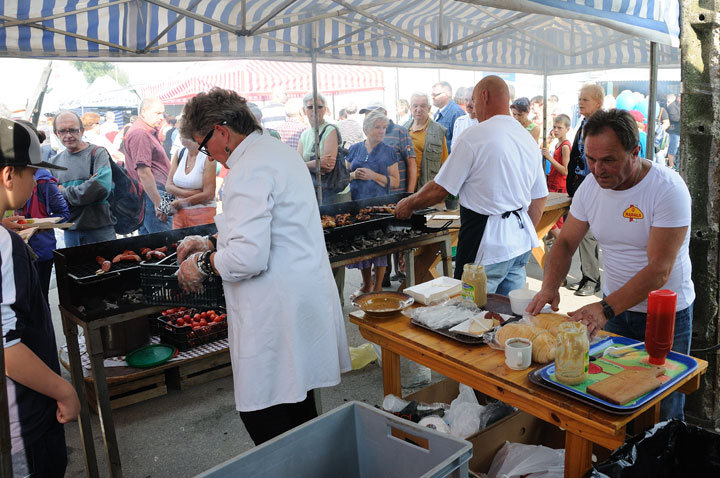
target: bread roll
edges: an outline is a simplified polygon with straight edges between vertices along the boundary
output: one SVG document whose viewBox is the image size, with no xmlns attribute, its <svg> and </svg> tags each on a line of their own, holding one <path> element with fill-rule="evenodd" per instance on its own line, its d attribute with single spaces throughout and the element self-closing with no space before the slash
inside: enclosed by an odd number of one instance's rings
<svg viewBox="0 0 720 478">
<path fill-rule="evenodd" d="M 506 341 L 511 338 L 524 338 L 532 341 L 532 360 L 537 363 L 546 364 L 555 359 L 555 354 L 556 342 L 554 336 L 547 330 L 531 325 L 515 323 L 511 323 L 504 326 L 499 329 L 496 334 L 497 341 L 504 347 Z"/>
<path fill-rule="evenodd" d="M 531 320 L 535 326 L 548 330 L 554 338 L 559 332 L 559 324 L 571 319 L 567 316 L 562 314 L 552 313 L 542 313 L 531 317 Z"/>
<path fill-rule="evenodd" d="M 500 328 L 496 333 L 496 337 L 500 345 L 504 347 L 507 340 L 511 338 L 524 338 L 532 341 L 537 335 L 544 331 L 543 329 L 528 324 L 510 323 Z"/>
<path fill-rule="evenodd" d="M 532 352 L 532 360 L 537 363 L 546 364 L 554 360 L 556 352 L 556 341 L 554 336 L 548 331 L 543 330 L 540 334 L 537 335 L 533 341 Z"/>
</svg>

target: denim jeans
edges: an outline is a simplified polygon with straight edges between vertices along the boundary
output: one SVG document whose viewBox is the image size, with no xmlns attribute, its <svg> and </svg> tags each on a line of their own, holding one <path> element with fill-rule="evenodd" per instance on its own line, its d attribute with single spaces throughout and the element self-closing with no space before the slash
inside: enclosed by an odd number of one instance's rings
<svg viewBox="0 0 720 478">
<path fill-rule="evenodd" d="M 494 264 L 486 265 L 484 267 L 487 278 L 487 293 L 496 293 L 502 295 L 507 295 L 510 291 L 523 288 L 526 281 L 526 268 L 531 252 L 527 252 L 506 261 Z"/>
<path fill-rule="evenodd" d="M 113 226 L 109 225 L 101 228 L 85 230 L 65 230 L 64 235 L 65 247 L 71 247 L 106 241 L 115 240 L 116 238 L 116 234 Z"/>
<path fill-rule="evenodd" d="M 604 330 L 633 339 L 641 341 L 645 340 L 646 313 L 627 311 L 618 315 L 606 323 Z M 692 329 L 693 304 L 685 309 L 676 312 L 674 333 L 672 350 L 684 354 L 689 354 Z M 684 411 L 685 395 L 679 392 L 675 392 L 661 401 L 660 420 L 662 421 L 674 418 L 684 419 Z"/>
<path fill-rule="evenodd" d="M 141 235 L 159 232 L 163 232 L 172 230 L 172 216 L 168 216 L 166 221 L 160 221 L 156 215 L 155 206 L 148 196 L 144 192 L 145 208 L 145 213 L 143 223 L 138 230 L 138 234 Z M 161 188 L 158 188 L 160 193 Z"/>
</svg>

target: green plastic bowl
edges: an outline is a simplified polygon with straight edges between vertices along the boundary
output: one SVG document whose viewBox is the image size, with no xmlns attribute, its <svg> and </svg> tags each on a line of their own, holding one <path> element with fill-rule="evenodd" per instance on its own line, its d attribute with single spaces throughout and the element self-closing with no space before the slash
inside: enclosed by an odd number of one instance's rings
<svg viewBox="0 0 720 478">
<path fill-rule="evenodd" d="M 126 361 L 129 366 L 139 368 L 151 368 L 162 364 L 168 361 L 177 354 L 177 348 L 164 344 L 152 344 L 133 351 L 126 355 Z"/>
</svg>

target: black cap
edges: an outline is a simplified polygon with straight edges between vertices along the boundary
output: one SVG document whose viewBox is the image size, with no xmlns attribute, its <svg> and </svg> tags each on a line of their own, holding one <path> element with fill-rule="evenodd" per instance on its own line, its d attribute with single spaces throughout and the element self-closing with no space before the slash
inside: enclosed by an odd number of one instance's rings
<svg viewBox="0 0 720 478">
<path fill-rule="evenodd" d="M 36 134 L 28 127 L 20 123 L 4 118 L 0 118 L 0 167 L 11 166 L 54 169 L 59 170 L 66 170 L 67 168 L 54 165 L 50 163 L 42 161 L 42 155 L 39 141 Z"/>
<path fill-rule="evenodd" d="M 530 108 L 530 102 L 527 97 L 522 97 L 517 99 L 512 103 L 510 107 L 519 111 L 520 112 L 529 112 Z"/>
</svg>

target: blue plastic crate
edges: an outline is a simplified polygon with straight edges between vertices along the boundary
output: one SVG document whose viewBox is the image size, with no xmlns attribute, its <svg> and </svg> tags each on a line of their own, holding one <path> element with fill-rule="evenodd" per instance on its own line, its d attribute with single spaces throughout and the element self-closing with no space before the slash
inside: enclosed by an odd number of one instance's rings
<svg viewBox="0 0 720 478">
<path fill-rule="evenodd" d="M 309 477 L 377 478 L 384 477 L 391 478 L 444 477 L 461 478 L 468 477 L 468 463 L 472 453 L 472 445 L 467 441 L 420 426 L 359 402 L 350 402 L 209 470 L 198 476 L 215 478 L 228 477 L 298 478 Z"/>
</svg>

